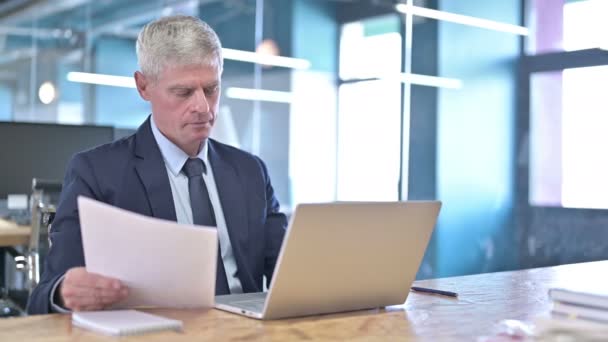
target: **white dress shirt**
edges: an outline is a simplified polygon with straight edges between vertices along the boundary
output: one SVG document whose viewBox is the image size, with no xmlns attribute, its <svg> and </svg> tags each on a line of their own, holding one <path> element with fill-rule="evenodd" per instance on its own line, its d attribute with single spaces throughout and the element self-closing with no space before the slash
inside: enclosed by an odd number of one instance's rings
<svg viewBox="0 0 608 342">
<path fill-rule="evenodd" d="M 152 118 L 150 121 L 153 134 L 163 157 L 167 171 L 175 208 L 177 223 L 193 224 L 193 218 L 189 195 L 188 178 L 182 171 L 182 169 L 189 156 L 161 133 Z M 207 141 L 205 141 L 197 157 L 202 160 L 205 164 L 207 172 L 202 175 L 207 188 L 212 206 L 214 211 L 222 257 L 229 287 L 231 293 L 243 293 L 240 281 L 236 275 L 237 271 L 237 267 L 228 233 L 227 226 L 224 216 L 217 188 L 213 174 L 213 169 L 208 159 L 208 146 Z"/>
</svg>

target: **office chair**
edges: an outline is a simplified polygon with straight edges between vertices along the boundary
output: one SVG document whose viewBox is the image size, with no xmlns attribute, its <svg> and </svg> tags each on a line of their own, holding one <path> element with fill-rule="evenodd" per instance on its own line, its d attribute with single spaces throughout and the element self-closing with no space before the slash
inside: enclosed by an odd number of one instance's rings
<svg viewBox="0 0 608 342">
<path fill-rule="evenodd" d="M 27 282 L 26 286 L 30 291 L 38 284 L 44 259 L 49 249 L 49 233 L 52 222 L 54 218 L 56 209 L 54 203 L 58 202 L 58 197 L 62 188 L 62 183 L 57 181 L 34 178 L 32 182 L 31 215 L 31 220 L 32 230 L 27 252 Z"/>
<path fill-rule="evenodd" d="M 39 283 L 45 258 L 48 252 L 49 246 L 49 233 L 56 209 L 54 203 L 58 202 L 58 197 L 61 191 L 62 183 L 57 181 L 34 178 L 32 181 L 32 192 L 30 200 L 31 226 L 31 233 L 29 242 L 25 251 L 21 252 L 12 247 L 7 248 L 7 252 L 12 256 L 14 261 L 16 270 L 26 275 L 22 288 L 8 291 L 8 296 L 17 306 L 17 311 L 24 312 L 28 297 L 35 286 Z"/>
</svg>

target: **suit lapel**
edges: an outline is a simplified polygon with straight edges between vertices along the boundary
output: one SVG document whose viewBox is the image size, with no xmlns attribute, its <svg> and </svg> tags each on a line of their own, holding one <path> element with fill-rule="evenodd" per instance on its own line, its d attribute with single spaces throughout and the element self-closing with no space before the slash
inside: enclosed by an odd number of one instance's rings
<svg viewBox="0 0 608 342">
<path fill-rule="evenodd" d="M 249 231 L 247 219 L 247 204 L 245 198 L 246 193 L 236 170 L 234 166 L 215 150 L 213 140 L 208 140 L 209 151 L 208 152 L 208 157 L 212 167 L 214 177 L 220 200 L 230 239 L 237 261 L 242 260 L 241 255 L 247 252 L 240 249 L 240 247 L 246 248 L 247 244 Z"/>
<path fill-rule="evenodd" d="M 145 189 L 152 212 L 152 216 L 168 220 L 177 221 L 175 207 L 169 182 L 167 171 L 159 148 L 152 132 L 150 124 L 151 117 L 149 117 L 139 128 L 135 137 L 135 154 L 137 158 L 135 165 L 136 171 Z"/>
</svg>

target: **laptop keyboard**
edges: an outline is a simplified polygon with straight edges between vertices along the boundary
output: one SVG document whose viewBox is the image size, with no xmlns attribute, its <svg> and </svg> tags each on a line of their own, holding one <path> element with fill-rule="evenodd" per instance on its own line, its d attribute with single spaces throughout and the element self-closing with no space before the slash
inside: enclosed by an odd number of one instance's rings
<svg viewBox="0 0 608 342">
<path fill-rule="evenodd" d="M 229 304 L 236 307 L 250 311 L 257 312 L 261 313 L 263 310 L 266 297 L 266 293 L 249 293 L 247 294 L 239 295 L 237 299 L 231 300 Z"/>
</svg>

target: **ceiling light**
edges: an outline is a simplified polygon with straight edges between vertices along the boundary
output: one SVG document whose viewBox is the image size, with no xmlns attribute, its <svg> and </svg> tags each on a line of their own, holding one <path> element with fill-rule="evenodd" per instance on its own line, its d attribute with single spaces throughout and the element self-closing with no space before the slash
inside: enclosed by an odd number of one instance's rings
<svg viewBox="0 0 608 342">
<path fill-rule="evenodd" d="M 227 59 L 260 64 L 297 69 L 308 69 L 311 65 L 310 61 L 303 59 L 280 56 L 276 56 L 261 54 L 254 52 L 224 48 L 222 50 L 223 59 Z"/>
<path fill-rule="evenodd" d="M 44 104 L 48 104 L 52 103 L 55 99 L 57 94 L 56 91 L 55 87 L 52 82 L 48 81 L 42 83 L 39 88 L 38 93 L 39 100 Z"/>
<path fill-rule="evenodd" d="M 259 55 L 268 56 L 276 56 L 280 55 L 280 51 L 275 41 L 271 39 L 265 39 L 259 44 L 258 45 L 255 52 Z M 263 65 L 266 67 L 272 67 L 269 65 Z"/>
<path fill-rule="evenodd" d="M 68 80 L 74 82 L 93 84 L 102 85 L 122 87 L 131 88 L 136 88 L 135 82 L 133 77 L 120 76 L 101 74 L 94 73 L 76 72 L 70 72 L 66 75 Z"/>
<path fill-rule="evenodd" d="M 463 82 L 459 79 L 426 75 L 418 74 L 407 73 L 403 73 L 397 76 L 400 82 L 408 82 L 414 85 L 442 88 L 455 89 L 459 89 L 463 87 Z M 396 78 L 388 76 L 382 79 L 387 79 Z"/>
<path fill-rule="evenodd" d="M 226 91 L 226 96 L 229 98 L 245 100 L 260 101 L 270 102 L 287 103 L 292 103 L 292 93 L 288 92 L 278 91 L 265 90 L 261 89 L 245 88 L 229 87 Z"/>
<path fill-rule="evenodd" d="M 444 21 L 482 28 L 497 31 L 509 33 L 526 36 L 529 34 L 529 29 L 525 27 L 480 18 L 476 17 L 463 15 L 421 7 L 400 3 L 394 6 L 396 10 L 402 13 Z"/>
</svg>

